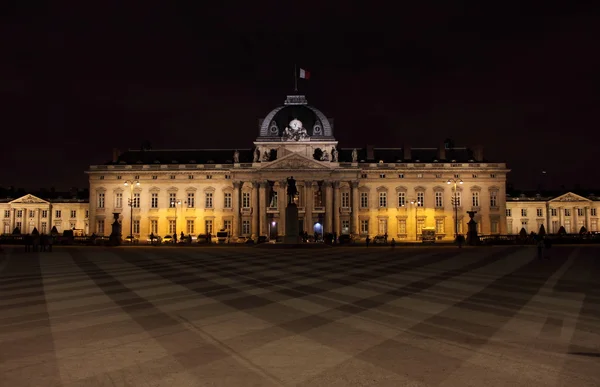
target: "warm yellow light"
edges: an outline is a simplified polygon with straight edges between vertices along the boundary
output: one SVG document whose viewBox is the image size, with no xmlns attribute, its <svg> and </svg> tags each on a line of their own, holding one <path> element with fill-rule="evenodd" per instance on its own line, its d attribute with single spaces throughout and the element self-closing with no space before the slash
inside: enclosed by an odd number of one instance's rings
<svg viewBox="0 0 600 387">
<path fill-rule="evenodd" d="M 124 186 L 128 186 L 128 183 L 126 182 L 125 181 Z"/>
<path fill-rule="evenodd" d="M 140 184 L 140 182 L 137 182 L 136 185 L 139 186 Z"/>
<path fill-rule="evenodd" d="M 451 184 L 451 181 L 449 180 L 448 179 L 447 184 Z"/>
<path fill-rule="evenodd" d="M 460 179 L 459 184 L 463 184 L 463 181 L 461 180 Z"/>
</svg>

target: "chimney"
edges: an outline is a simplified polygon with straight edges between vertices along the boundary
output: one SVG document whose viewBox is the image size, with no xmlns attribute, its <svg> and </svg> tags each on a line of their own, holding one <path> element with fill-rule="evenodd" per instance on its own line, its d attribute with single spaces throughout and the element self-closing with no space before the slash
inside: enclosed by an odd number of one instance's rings
<svg viewBox="0 0 600 387">
<path fill-rule="evenodd" d="M 403 151 L 403 157 L 404 161 L 411 160 L 412 160 L 411 149 L 409 144 L 404 144 Z"/>
<path fill-rule="evenodd" d="M 438 154 L 437 156 L 438 160 L 446 160 L 446 143 L 444 142 L 442 143 L 441 143 L 438 149 Z"/>
<path fill-rule="evenodd" d="M 473 156 L 476 162 L 483 162 L 483 146 L 481 145 L 476 145 L 475 147 L 474 145 Z"/>
<path fill-rule="evenodd" d="M 374 149 L 373 145 L 367 145 L 367 160 L 374 160 Z"/>
<path fill-rule="evenodd" d="M 112 162 L 115 163 L 117 162 L 120 155 L 120 152 L 118 148 L 113 148 L 113 157 Z"/>
</svg>

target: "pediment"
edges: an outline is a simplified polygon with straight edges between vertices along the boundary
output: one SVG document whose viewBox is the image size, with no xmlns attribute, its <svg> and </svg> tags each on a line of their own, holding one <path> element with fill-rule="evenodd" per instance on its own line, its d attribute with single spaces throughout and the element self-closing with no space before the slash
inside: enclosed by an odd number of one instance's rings
<svg viewBox="0 0 600 387">
<path fill-rule="evenodd" d="M 10 204 L 49 204 L 49 202 L 30 194 L 28 194 L 24 196 L 16 199 L 10 202 Z"/>
<path fill-rule="evenodd" d="M 297 153 L 292 153 L 287 155 L 286 155 L 281 158 L 271 162 L 262 163 L 260 169 L 291 170 L 330 170 L 332 167 L 328 161 L 318 161 L 307 157 Z"/>
<path fill-rule="evenodd" d="M 569 192 L 567 193 L 550 200 L 550 202 L 580 202 L 582 201 L 587 202 L 591 202 L 591 200 L 589 199 L 573 193 Z"/>
</svg>

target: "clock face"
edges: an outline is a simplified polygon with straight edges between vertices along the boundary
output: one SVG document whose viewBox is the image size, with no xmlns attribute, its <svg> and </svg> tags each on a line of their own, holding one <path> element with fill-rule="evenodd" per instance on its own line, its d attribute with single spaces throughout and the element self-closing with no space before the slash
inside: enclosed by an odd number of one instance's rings
<svg viewBox="0 0 600 387">
<path fill-rule="evenodd" d="M 291 129 L 296 130 L 302 128 L 302 122 L 296 119 L 295 119 L 291 121 L 289 125 Z"/>
</svg>

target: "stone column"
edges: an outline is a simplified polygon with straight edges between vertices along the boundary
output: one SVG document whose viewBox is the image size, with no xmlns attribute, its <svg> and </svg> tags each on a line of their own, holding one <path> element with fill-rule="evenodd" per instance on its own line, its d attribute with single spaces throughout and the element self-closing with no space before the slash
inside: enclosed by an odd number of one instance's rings
<svg viewBox="0 0 600 387">
<path fill-rule="evenodd" d="M 352 216 L 351 229 L 351 233 L 357 235 L 359 232 L 359 196 L 358 185 L 359 185 L 358 181 L 351 181 L 352 191 Z"/>
<path fill-rule="evenodd" d="M 268 203 L 266 198 L 267 192 L 268 183 L 263 181 L 259 185 L 259 221 L 260 225 L 259 229 L 260 231 L 260 235 L 268 235 L 267 212 L 267 207 Z"/>
<path fill-rule="evenodd" d="M 278 235 L 282 236 L 286 235 L 285 224 L 286 220 L 285 215 L 285 210 L 287 206 L 287 194 L 286 189 L 287 181 L 284 180 L 276 183 L 275 182 L 278 195 L 277 199 L 278 203 L 279 218 L 278 227 Z"/>
<path fill-rule="evenodd" d="M 327 181 L 324 182 L 325 190 L 325 221 L 324 219 L 325 227 L 325 233 L 333 233 L 333 192 L 332 182 Z"/>
<path fill-rule="evenodd" d="M 578 207 L 573 206 L 571 210 L 571 215 L 572 233 L 579 233 L 578 220 Z"/>
<path fill-rule="evenodd" d="M 252 182 L 252 191 L 251 195 L 252 203 L 252 228 L 251 233 L 259 237 L 259 182 Z"/>
<path fill-rule="evenodd" d="M 311 235 L 313 234 L 312 212 L 314 199 L 313 188 L 313 181 L 305 181 L 305 204 L 304 227 L 304 231 Z"/>
<path fill-rule="evenodd" d="M 590 207 L 586 206 L 584 209 L 585 215 L 585 224 L 586 230 L 590 231 L 590 218 L 589 220 L 590 212 Z"/>
<path fill-rule="evenodd" d="M 559 228 L 564 226 L 564 209 L 561 205 L 561 207 L 558 207 L 557 212 L 558 210 L 559 223 L 558 228 L 556 231 L 557 233 Z"/>
<path fill-rule="evenodd" d="M 235 240 L 240 234 L 240 213 L 241 209 L 240 206 L 240 197 L 241 193 L 240 192 L 241 182 L 238 181 L 234 181 L 233 184 L 232 203 L 233 211 L 232 232 L 232 236 Z"/>
<path fill-rule="evenodd" d="M 28 232 L 28 218 L 27 209 L 25 208 L 23 208 L 22 213 L 22 222 L 21 233 L 23 234 L 27 234 Z"/>
<path fill-rule="evenodd" d="M 339 180 L 334 183 L 334 195 L 333 193 L 334 199 L 333 205 L 334 227 L 334 231 L 339 238 L 341 232 L 340 215 L 341 201 L 340 184 Z"/>
</svg>

